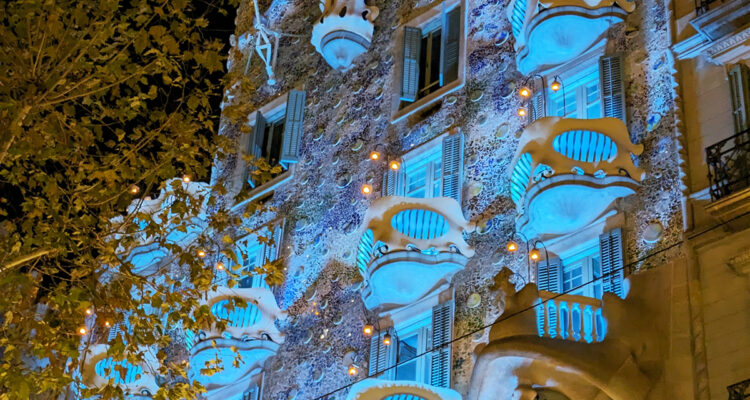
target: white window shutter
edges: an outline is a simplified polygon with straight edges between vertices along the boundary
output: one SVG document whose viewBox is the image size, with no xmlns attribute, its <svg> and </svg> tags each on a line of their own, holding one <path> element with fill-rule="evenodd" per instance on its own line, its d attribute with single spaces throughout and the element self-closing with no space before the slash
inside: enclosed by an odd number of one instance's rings
<svg viewBox="0 0 750 400">
<path fill-rule="evenodd" d="M 456 7 L 444 15 L 441 39 L 441 54 L 440 77 L 440 87 L 457 79 L 458 75 L 461 13 L 461 7 Z"/>
<path fill-rule="evenodd" d="M 544 261 L 537 262 L 537 284 L 538 290 L 543 290 L 558 293 L 562 293 L 562 264 L 559 258 L 552 257 Z"/>
<path fill-rule="evenodd" d="M 394 170 L 389 168 L 384 174 L 383 183 L 383 187 L 382 192 L 383 196 L 403 196 L 405 189 L 405 178 L 404 174 L 403 169 Z"/>
<path fill-rule="evenodd" d="M 370 353 L 368 369 L 368 376 L 373 377 L 381 373 L 385 372 L 384 377 L 386 379 L 392 379 L 395 375 L 394 368 L 388 369 L 395 365 L 397 348 L 398 346 L 397 339 L 393 333 L 392 335 L 391 344 L 387 347 L 383 342 L 383 338 L 387 332 L 378 332 L 370 338 Z"/>
<path fill-rule="evenodd" d="M 401 100 L 411 102 L 417 100 L 419 78 L 420 68 L 419 63 L 421 47 L 422 34 L 421 29 L 413 27 L 405 27 L 403 38 L 403 66 L 402 73 Z"/>
<path fill-rule="evenodd" d="M 447 136 L 443 139 L 442 148 L 442 196 L 454 198 L 461 204 L 462 188 L 463 164 L 464 137 L 462 132 L 458 132 Z"/>
<path fill-rule="evenodd" d="M 602 287 L 604 292 L 611 292 L 622 298 L 625 296 L 623 284 L 624 270 L 623 245 L 622 232 L 621 228 L 617 228 L 600 235 L 599 240 L 602 274 Z"/>
<path fill-rule="evenodd" d="M 297 90 L 291 90 L 288 95 L 286 110 L 285 123 L 282 144 L 282 150 L 280 158 L 280 162 L 285 163 L 296 163 L 299 158 L 299 150 L 304 128 L 304 117 L 306 101 L 306 92 Z"/>
<path fill-rule="evenodd" d="M 543 88 L 534 93 L 529 102 L 529 109 L 528 111 L 529 123 L 546 116 L 546 107 L 544 93 L 545 95 L 545 89 Z"/>
<path fill-rule="evenodd" d="M 451 367 L 451 348 L 453 317 L 453 302 L 451 301 L 433 307 L 432 314 L 432 346 L 433 350 L 432 354 L 430 376 L 430 384 L 434 386 L 448 388 L 450 387 Z"/>
<path fill-rule="evenodd" d="M 735 130 L 738 133 L 746 130 L 750 128 L 750 70 L 746 65 L 740 63 L 731 68 L 729 72 L 729 79 L 731 98 L 732 113 L 734 122 Z"/>
<path fill-rule="evenodd" d="M 627 124 L 626 115 L 625 93 L 624 82 L 624 66 L 622 54 L 617 54 L 610 56 L 604 56 L 599 59 L 600 71 L 600 77 L 603 113 L 604 117 L 611 117 L 618 118 Z"/>
</svg>

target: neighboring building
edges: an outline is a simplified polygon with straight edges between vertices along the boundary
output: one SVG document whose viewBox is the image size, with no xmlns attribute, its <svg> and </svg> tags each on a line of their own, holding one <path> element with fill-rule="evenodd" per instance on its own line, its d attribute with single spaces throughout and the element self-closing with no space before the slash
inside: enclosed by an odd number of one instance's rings
<svg viewBox="0 0 750 400">
<path fill-rule="evenodd" d="M 185 332 L 193 375 L 209 388 L 208 399 L 529 400 L 746 399 L 750 394 L 750 63 L 750 1 L 638 0 L 444 0 L 378 1 L 366 0 L 261 1 L 257 15 L 248 2 L 239 9 L 237 27 L 256 26 L 252 32 L 238 32 L 230 68 L 241 68 L 259 89 L 253 93 L 227 92 L 226 106 L 243 102 L 253 110 L 244 124 L 223 123 L 221 131 L 239 145 L 215 173 L 233 179 L 229 197 L 238 213 L 249 202 L 260 201 L 276 210 L 245 218 L 246 226 L 274 239 L 271 245 L 255 236 L 244 238 L 238 251 L 247 269 L 281 258 L 286 275 L 283 285 L 270 288 L 261 277 L 247 278 L 235 291 L 250 300 L 247 308 L 228 313 L 221 305 L 230 290 L 207 294 L 205 301 L 218 317 L 232 321 L 226 332 Z M 196 369 L 217 350 L 229 360 L 237 347 L 247 364 L 202 378 Z M 282 167 L 267 183 L 258 182 L 240 155 L 248 154 Z"/>
</svg>

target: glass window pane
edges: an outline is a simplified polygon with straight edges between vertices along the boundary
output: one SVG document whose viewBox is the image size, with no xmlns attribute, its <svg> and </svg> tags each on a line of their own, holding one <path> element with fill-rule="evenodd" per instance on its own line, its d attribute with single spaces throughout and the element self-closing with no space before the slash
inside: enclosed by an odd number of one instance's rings
<svg viewBox="0 0 750 400">
<path fill-rule="evenodd" d="M 418 349 L 419 335 L 417 333 L 398 339 L 397 359 L 397 363 L 405 363 L 396 367 L 396 380 L 415 380 L 417 376 L 417 361 L 414 357 L 417 355 Z"/>
</svg>

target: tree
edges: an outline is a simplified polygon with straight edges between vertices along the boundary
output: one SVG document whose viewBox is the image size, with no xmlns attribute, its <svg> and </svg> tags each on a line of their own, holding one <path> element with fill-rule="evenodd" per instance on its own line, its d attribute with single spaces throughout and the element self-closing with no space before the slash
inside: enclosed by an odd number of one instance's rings
<svg viewBox="0 0 750 400">
<path fill-rule="evenodd" d="M 223 83 L 211 78 L 223 73 L 225 43 L 204 38 L 202 30 L 206 28 L 205 7 L 182 0 L 101 0 L 96 2 L 28 0 L 2 3 L 0 40 L 0 266 L 0 399 L 57 399 L 80 390 L 82 396 L 98 394 L 105 398 L 122 397 L 122 389 L 112 382 L 104 388 L 82 388 L 78 373 L 85 360 L 87 347 L 102 340 L 111 325 L 121 323 L 129 326 L 108 348 L 112 359 L 143 362 L 145 349 L 158 360 L 158 374 L 168 379 L 155 398 L 192 398 L 200 390 L 185 379 L 185 364 L 166 350 L 174 340 L 173 327 L 197 328 L 212 321 L 206 310 L 198 307 L 197 296 L 216 285 L 215 271 L 208 262 L 221 254 L 233 261 L 227 268 L 236 268 L 237 256 L 232 249 L 233 233 L 241 221 L 216 200 L 227 193 L 224 180 L 215 178 L 211 187 L 169 179 L 178 176 L 195 179 L 209 176 L 214 155 L 218 161 L 235 150 L 236 142 L 216 133 L 218 110 L 211 106 L 211 96 L 220 96 L 231 75 Z M 148 244 L 166 250 L 165 258 L 154 268 L 139 271 L 132 254 Z M 170 240 L 170 233 L 195 233 L 188 243 Z M 237 5 L 218 1 L 207 6 L 224 10 Z M 277 265 L 266 265 L 265 271 L 276 277 Z M 240 277 L 236 270 L 230 271 L 230 284 Z M 199 250 L 208 252 L 207 258 L 197 256 Z"/>
</svg>

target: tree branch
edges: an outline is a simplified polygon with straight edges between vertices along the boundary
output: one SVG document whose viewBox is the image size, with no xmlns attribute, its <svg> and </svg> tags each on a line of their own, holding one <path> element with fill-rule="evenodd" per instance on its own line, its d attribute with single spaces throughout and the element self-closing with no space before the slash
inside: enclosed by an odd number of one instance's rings
<svg viewBox="0 0 750 400">
<path fill-rule="evenodd" d="M 0 268 L 0 274 L 1 274 L 11 269 L 21 265 L 27 262 L 49 254 L 54 253 L 58 250 L 54 249 L 45 249 L 43 250 L 39 250 L 21 257 L 17 259 L 6 264 Z"/>
</svg>

